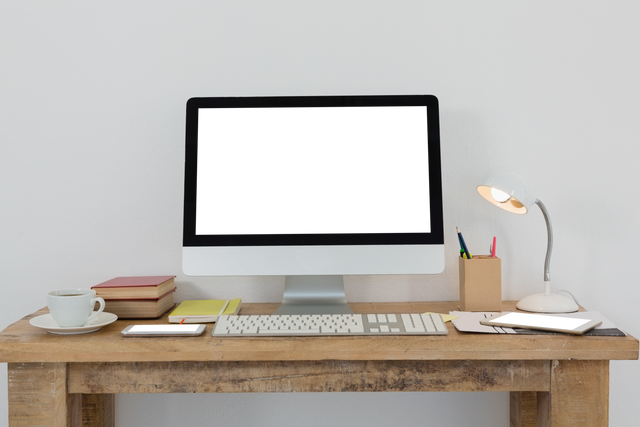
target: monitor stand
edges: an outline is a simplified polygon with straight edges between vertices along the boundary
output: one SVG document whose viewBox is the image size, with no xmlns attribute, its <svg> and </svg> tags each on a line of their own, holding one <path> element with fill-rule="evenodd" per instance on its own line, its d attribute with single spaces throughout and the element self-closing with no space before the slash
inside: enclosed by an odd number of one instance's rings
<svg viewBox="0 0 640 427">
<path fill-rule="evenodd" d="M 282 304 L 273 314 L 353 314 L 353 310 L 347 305 L 344 285 L 343 276 L 286 276 L 285 281 L 285 286 Z"/>
</svg>

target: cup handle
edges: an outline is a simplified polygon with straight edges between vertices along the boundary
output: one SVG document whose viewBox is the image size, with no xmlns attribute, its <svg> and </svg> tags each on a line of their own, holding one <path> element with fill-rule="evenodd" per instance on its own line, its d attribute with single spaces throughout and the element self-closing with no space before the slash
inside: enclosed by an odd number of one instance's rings
<svg viewBox="0 0 640 427">
<path fill-rule="evenodd" d="M 93 318 L 94 318 L 100 314 L 104 310 L 105 306 L 105 302 L 103 298 L 101 297 L 96 297 L 90 301 L 90 304 L 93 309 L 94 306 L 97 301 L 100 305 L 99 309 L 90 316 L 85 323 L 86 326 Z"/>
</svg>

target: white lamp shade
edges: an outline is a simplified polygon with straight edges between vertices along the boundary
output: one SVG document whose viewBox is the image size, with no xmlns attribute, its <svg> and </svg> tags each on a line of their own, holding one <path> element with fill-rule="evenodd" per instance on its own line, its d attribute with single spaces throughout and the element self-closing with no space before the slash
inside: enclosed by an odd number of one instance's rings
<svg viewBox="0 0 640 427">
<path fill-rule="evenodd" d="M 524 178 L 506 169 L 501 168 L 497 168 L 488 173 L 477 187 L 479 194 L 491 203 L 507 211 L 518 214 L 526 214 L 529 208 L 536 200 L 528 184 Z M 509 195 L 502 198 L 498 197 L 495 191 L 491 192 L 493 188 Z"/>
</svg>

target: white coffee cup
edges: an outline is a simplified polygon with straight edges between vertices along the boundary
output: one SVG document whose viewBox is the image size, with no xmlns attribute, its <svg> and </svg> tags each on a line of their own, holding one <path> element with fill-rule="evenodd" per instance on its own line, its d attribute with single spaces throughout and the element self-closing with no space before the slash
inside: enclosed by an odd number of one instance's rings
<svg viewBox="0 0 640 427">
<path fill-rule="evenodd" d="M 50 312 L 53 318 L 60 327 L 81 327 L 101 313 L 105 307 L 105 302 L 103 298 L 96 296 L 96 291 L 89 289 L 66 289 L 64 290 L 54 291 L 47 293 L 47 304 Z M 98 311 L 93 312 L 96 302 L 100 304 Z"/>
</svg>

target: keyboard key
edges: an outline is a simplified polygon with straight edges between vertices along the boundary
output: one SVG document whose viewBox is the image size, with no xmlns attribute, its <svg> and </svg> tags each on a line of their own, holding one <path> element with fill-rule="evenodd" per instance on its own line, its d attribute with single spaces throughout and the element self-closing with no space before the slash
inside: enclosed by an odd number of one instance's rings
<svg viewBox="0 0 640 427">
<path fill-rule="evenodd" d="M 447 330 L 446 326 L 442 320 L 441 316 L 437 315 L 439 316 L 433 316 L 434 326 L 435 324 L 436 330 L 436 331 L 441 332 L 447 332 Z"/>
<path fill-rule="evenodd" d="M 430 332 L 436 331 L 436 328 L 432 319 L 428 314 L 421 314 L 421 319 L 425 327 L 426 331 L 432 331 Z"/>
<path fill-rule="evenodd" d="M 421 318 L 421 314 L 411 314 L 411 318 L 416 331 L 420 332 L 425 331 L 425 328 Z"/>
<path fill-rule="evenodd" d="M 268 330 L 262 330 L 263 329 L 259 330 L 260 335 L 261 334 L 283 335 L 291 335 L 291 330 L 274 329 Z M 300 330 L 296 331 L 299 333 L 306 334 L 315 334 L 320 333 L 320 329 L 308 329 L 304 330 Z"/>
</svg>

